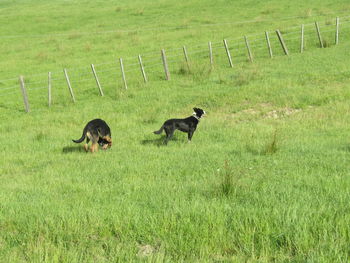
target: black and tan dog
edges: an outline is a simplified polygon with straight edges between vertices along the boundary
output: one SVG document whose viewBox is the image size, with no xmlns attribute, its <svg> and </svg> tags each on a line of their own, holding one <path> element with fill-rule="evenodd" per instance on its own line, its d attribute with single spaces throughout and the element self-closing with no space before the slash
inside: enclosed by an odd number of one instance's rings
<svg viewBox="0 0 350 263">
<path fill-rule="evenodd" d="M 86 137 L 86 143 L 84 146 L 85 150 L 88 151 L 88 144 L 91 139 L 92 144 L 89 151 L 93 152 L 98 150 L 98 145 L 102 146 L 103 149 L 107 149 L 107 148 L 112 146 L 111 132 L 109 127 L 105 121 L 100 119 L 94 119 L 87 123 L 83 131 L 83 133 L 81 138 L 77 140 L 71 140 L 76 143 L 81 143 Z"/>
<path fill-rule="evenodd" d="M 193 108 L 194 112 L 193 115 L 187 118 L 181 119 L 170 119 L 164 122 L 162 126 L 158 131 L 154 131 L 155 134 L 161 134 L 163 130 L 164 130 L 166 134 L 166 138 L 164 144 L 165 142 L 166 145 L 173 135 L 175 131 L 175 130 L 179 130 L 188 134 L 188 141 L 190 142 L 193 135 L 196 129 L 201 117 L 205 115 L 205 111 L 199 108 Z"/>
</svg>

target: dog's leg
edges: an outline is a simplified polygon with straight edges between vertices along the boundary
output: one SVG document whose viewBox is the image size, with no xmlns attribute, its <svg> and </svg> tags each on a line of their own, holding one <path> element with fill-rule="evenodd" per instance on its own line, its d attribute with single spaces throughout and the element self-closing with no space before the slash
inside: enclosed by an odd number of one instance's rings
<svg viewBox="0 0 350 263">
<path fill-rule="evenodd" d="M 166 146 L 168 142 L 172 137 L 175 131 L 176 130 L 172 128 L 168 129 L 170 128 L 164 128 L 166 134 L 166 138 L 164 142 L 164 143 Z"/>
<path fill-rule="evenodd" d="M 90 150 L 92 153 L 98 150 L 98 141 L 96 141 L 93 137 L 92 142 L 90 149 Z"/>
<path fill-rule="evenodd" d="M 91 146 L 90 150 L 92 153 L 96 151 L 97 153 L 98 149 L 98 143 L 94 142 L 93 142 Z"/>
<path fill-rule="evenodd" d="M 84 146 L 85 151 L 88 152 L 89 151 L 88 147 L 89 149 L 88 144 L 90 140 L 90 139 L 87 135 L 86 140 L 86 142 Z"/>
<path fill-rule="evenodd" d="M 193 134 L 194 134 L 194 130 L 190 130 L 188 133 L 188 141 L 190 144 Z"/>
<path fill-rule="evenodd" d="M 87 148 L 89 148 L 87 142 L 85 145 L 84 143 L 84 148 L 87 153 L 89 149 Z"/>
<path fill-rule="evenodd" d="M 89 151 L 89 147 L 88 143 L 89 145 L 91 135 L 90 132 L 87 132 L 86 135 L 86 142 L 84 146 L 85 151 L 88 152 Z"/>
<path fill-rule="evenodd" d="M 92 144 L 90 149 L 92 153 L 99 150 L 98 149 L 99 143 L 98 145 L 99 137 L 98 132 L 94 131 L 95 132 L 91 133 L 90 139 L 91 139 Z"/>
</svg>

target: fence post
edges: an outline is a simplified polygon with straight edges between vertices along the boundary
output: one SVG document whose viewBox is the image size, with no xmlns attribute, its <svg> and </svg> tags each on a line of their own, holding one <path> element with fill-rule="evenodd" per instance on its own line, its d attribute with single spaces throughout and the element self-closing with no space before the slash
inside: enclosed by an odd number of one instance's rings
<svg viewBox="0 0 350 263">
<path fill-rule="evenodd" d="M 319 40 L 320 44 L 320 47 L 323 48 L 323 46 L 324 48 L 323 43 L 319 27 L 318 22 L 315 22 L 315 24 Z"/>
<path fill-rule="evenodd" d="M 335 40 L 335 44 L 336 46 L 339 42 L 339 17 L 337 17 L 336 20 L 336 31 Z"/>
<path fill-rule="evenodd" d="M 209 50 L 209 54 L 211 68 L 213 65 L 213 57 L 212 48 L 212 44 L 209 40 L 208 44 Z"/>
<path fill-rule="evenodd" d="M 271 46 L 270 42 L 269 35 L 268 31 L 265 31 L 265 35 L 267 43 L 269 54 L 271 59 L 272 57 L 273 59 L 273 55 Z"/>
<path fill-rule="evenodd" d="M 165 51 L 164 49 L 161 50 L 162 60 L 163 64 L 166 78 L 166 80 L 170 80 L 170 73 L 168 67 L 166 56 Z"/>
<path fill-rule="evenodd" d="M 189 71 L 190 71 L 190 67 L 189 62 L 187 51 L 185 46 L 183 46 L 183 50 L 186 63 Z"/>
<path fill-rule="evenodd" d="M 144 68 L 142 61 L 141 55 L 139 53 L 138 58 L 139 62 L 142 75 L 144 79 L 144 82 L 147 83 L 147 78 Z"/>
<path fill-rule="evenodd" d="M 287 55 L 288 57 L 289 53 L 288 50 L 285 44 L 282 36 L 279 30 L 276 30 L 276 33 L 283 49 L 286 56 Z"/>
<path fill-rule="evenodd" d="M 230 52 L 228 47 L 226 39 L 223 40 L 225 48 L 228 58 L 230 66 L 231 67 L 233 67 L 233 65 Z"/>
<path fill-rule="evenodd" d="M 70 82 L 67 71 L 68 70 L 64 69 L 64 72 L 66 80 L 71 96 L 72 99 L 74 103 L 76 102 L 75 99 L 74 95 Z"/>
<path fill-rule="evenodd" d="M 48 107 L 52 106 L 51 105 L 51 72 L 48 72 Z"/>
<path fill-rule="evenodd" d="M 123 62 L 122 58 L 119 58 L 120 65 L 122 76 L 123 82 L 125 89 L 127 89 L 127 85 L 124 69 Z"/>
<path fill-rule="evenodd" d="M 20 86 L 24 102 L 25 108 L 25 110 L 27 113 L 30 112 L 30 108 L 27 94 L 24 82 L 24 80 L 23 76 L 20 76 L 19 78 Z"/>
<path fill-rule="evenodd" d="M 104 96 L 103 90 L 102 89 L 97 75 L 93 64 L 91 64 L 91 67 L 95 80 L 99 90 L 100 95 L 103 96 Z"/>
<path fill-rule="evenodd" d="M 248 40 L 246 36 L 244 36 L 245 42 L 248 52 L 250 62 L 253 62 L 253 58 L 250 48 Z"/>
<path fill-rule="evenodd" d="M 302 24 L 301 27 L 301 36 L 300 49 L 300 53 L 303 53 L 304 49 L 304 24 Z"/>
</svg>

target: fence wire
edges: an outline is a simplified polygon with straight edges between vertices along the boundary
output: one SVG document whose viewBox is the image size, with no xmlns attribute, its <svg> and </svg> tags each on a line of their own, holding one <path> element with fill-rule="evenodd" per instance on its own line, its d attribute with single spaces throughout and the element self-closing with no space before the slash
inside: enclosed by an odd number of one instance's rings
<svg viewBox="0 0 350 263">
<path fill-rule="evenodd" d="M 122 86 L 122 74 L 120 68 L 119 62 L 116 58 L 114 62 L 105 62 L 94 64 L 96 72 L 105 94 L 109 95 L 115 93 L 115 89 Z M 88 95 L 97 93 L 97 88 L 94 76 L 90 66 L 84 66 L 74 69 L 66 69 L 74 91 L 84 92 Z M 40 73 L 25 76 L 25 86 L 28 92 L 29 100 L 33 99 L 33 95 L 42 98 L 48 96 L 48 73 Z M 163 63 L 159 52 L 154 51 L 141 54 L 144 69 L 149 80 L 164 78 L 164 74 Z M 228 45 L 228 49 L 232 54 L 232 59 L 234 63 L 240 63 L 248 61 L 248 53 L 244 37 L 240 37 L 230 38 L 226 38 Z M 269 57 L 265 33 L 258 33 L 246 35 L 252 53 L 254 58 L 265 58 Z M 137 56 L 123 58 L 125 73 L 128 82 L 134 83 L 143 82 L 140 66 Z M 171 72 L 175 73 L 183 68 L 186 63 L 182 47 L 166 50 L 168 64 L 172 65 Z M 66 97 L 60 101 L 65 102 L 70 101 L 66 79 L 62 70 L 51 71 L 52 76 L 51 81 L 53 88 L 53 95 L 57 92 L 66 93 Z M 191 46 L 185 45 L 190 62 L 206 59 L 209 65 L 209 51 L 208 42 Z M 12 83 L 7 87 L 0 87 L 0 97 L 3 99 L 7 97 L 12 98 L 20 93 L 18 76 L 17 78 L 0 79 L 0 85 L 4 86 L 7 83 Z M 213 51 L 214 64 L 223 63 L 227 63 L 226 53 L 223 41 L 215 41 L 211 43 Z M 301 30 L 301 26 L 291 26 L 293 27 L 282 28 L 281 32 L 286 43 L 291 44 L 300 39 Z M 317 39 L 315 23 L 304 24 L 304 40 L 312 39 L 317 44 Z M 273 31 L 266 31 L 270 33 L 270 41 L 275 47 L 274 53 L 278 55 L 283 54 L 276 35 Z M 320 26 L 321 34 L 326 34 L 331 32 L 335 32 L 335 24 L 325 22 L 325 25 Z M 340 18 L 339 32 L 350 28 L 350 16 Z M 294 51 L 300 48 L 298 43 L 297 47 L 291 46 Z M 349 72 L 339 72 L 339 74 L 349 74 Z M 263 49 L 266 50 L 263 54 L 259 51 Z M 41 102 L 36 104 L 45 104 L 42 99 Z M 132 72 L 137 72 L 129 78 Z M 19 105 L 20 101 L 14 104 Z M 7 99 L 6 102 L 12 102 Z"/>
</svg>

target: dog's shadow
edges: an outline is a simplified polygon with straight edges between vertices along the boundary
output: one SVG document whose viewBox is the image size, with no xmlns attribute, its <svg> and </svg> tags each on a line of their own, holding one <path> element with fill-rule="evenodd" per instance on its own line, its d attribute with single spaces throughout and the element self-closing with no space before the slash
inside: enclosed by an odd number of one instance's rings
<svg viewBox="0 0 350 263">
<path fill-rule="evenodd" d="M 164 146 L 166 146 L 165 141 L 166 136 L 164 136 L 166 135 L 162 136 L 156 139 L 145 139 L 140 142 L 141 145 L 154 145 L 159 147 Z M 178 140 L 175 136 L 168 142 L 173 141 L 178 141 Z"/>
<path fill-rule="evenodd" d="M 350 144 L 348 144 L 343 146 L 342 145 L 341 150 L 346 152 L 350 152 Z"/>
<path fill-rule="evenodd" d="M 154 145 L 159 147 L 165 145 L 164 143 L 165 137 L 166 136 L 162 136 L 162 137 L 155 139 L 145 139 L 140 142 L 141 145 Z"/>
<path fill-rule="evenodd" d="M 63 146 L 62 153 L 67 154 L 67 153 L 80 152 L 85 152 L 85 149 L 83 147 L 79 146 L 65 146 L 64 148 Z"/>
</svg>

